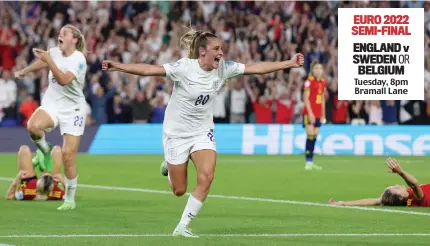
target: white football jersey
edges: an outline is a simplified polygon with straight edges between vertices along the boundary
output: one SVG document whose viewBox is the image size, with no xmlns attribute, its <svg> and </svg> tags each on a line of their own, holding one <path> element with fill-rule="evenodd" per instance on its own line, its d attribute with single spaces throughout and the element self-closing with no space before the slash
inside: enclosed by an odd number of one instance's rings
<svg viewBox="0 0 430 246">
<path fill-rule="evenodd" d="M 201 69 L 197 59 L 183 58 L 176 62 L 162 65 L 166 71 L 166 77 L 174 82 L 174 86 L 172 94 L 167 106 L 163 126 L 163 131 L 169 137 L 185 137 L 192 136 L 213 129 L 213 111 L 214 99 L 220 89 L 226 80 L 243 74 L 245 69 L 245 65 L 240 63 L 229 61 L 220 60 L 219 68 L 208 72 Z"/>
<path fill-rule="evenodd" d="M 65 108 L 79 104 L 85 101 L 85 97 L 83 93 L 83 89 L 85 84 L 85 78 L 87 67 L 86 59 L 82 52 L 77 50 L 71 55 L 67 57 L 63 56 L 63 55 L 59 47 L 54 47 L 49 50 L 49 54 L 58 68 L 63 72 L 71 71 L 75 76 L 72 82 L 67 85 L 63 86 L 57 83 L 53 75 L 52 71 L 50 71 L 48 76 L 49 84 L 48 88 L 45 93 L 42 101 L 42 105 L 45 103 L 54 103 L 61 108 Z"/>
</svg>

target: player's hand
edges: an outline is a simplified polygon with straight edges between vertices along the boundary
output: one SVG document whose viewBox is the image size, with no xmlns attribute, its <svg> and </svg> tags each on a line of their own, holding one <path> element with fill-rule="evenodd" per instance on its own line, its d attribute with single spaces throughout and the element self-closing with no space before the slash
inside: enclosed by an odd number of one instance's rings
<svg viewBox="0 0 430 246">
<path fill-rule="evenodd" d="M 392 159 L 391 157 L 386 159 L 386 163 L 389 169 L 390 169 L 389 172 L 394 173 L 400 174 L 402 171 L 402 170 L 399 164 L 398 165 L 398 161 L 393 158 Z"/>
<path fill-rule="evenodd" d="M 315 116 L 313 114 L 310 114 L 308 115 L 309 121 L 310 124 L 315 124 L 316 120 Z"/>
<path fill-rule="evenodd" d="M 23 79 L 25 75 L 25 74 L 24 70 L 21 70 L 14 72 L 14 77 L 17 79 Z"/>
<path fill-rule="evenodd" d="M 104 60 L 102 63 L 102 71 L 116 71 L 117 69 L 115 67 L 116 62 L 115 62 L 108 60 Z"/>
<path fill-rule="evenodd" d="M 49 51 L 41 50 L 43 49 L 33 48 L 33 50 L 32 50 L 34 55 L 39 59 L 47 63 L 50 57 L 49 55 Z"/>
<path fill-rule="evenodd" d="M 329 199 L 329 204 L 338 206 L 342 206 L 345 204 L 341 201 L 336 201 L 332 198 Z"/>
<path fill-rule="evenodd" d="M 296 54 L 291 58 L 292 63 L 293 61 L 294 67 L 299 67 L 303 66 L 304 62 L 304 56 L 300 53 Z"/>
</svg>

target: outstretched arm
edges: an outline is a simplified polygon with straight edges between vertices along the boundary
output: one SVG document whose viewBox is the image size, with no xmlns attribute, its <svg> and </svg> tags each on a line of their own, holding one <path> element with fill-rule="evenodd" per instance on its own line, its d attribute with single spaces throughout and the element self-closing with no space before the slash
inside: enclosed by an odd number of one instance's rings
<svg viewBox="0 0 430 246">
<path fill-rule="evenodd" d="M 336 201 L 332 198 L 330 198 L 329 202 L 331 205 L 346 206 L 376 206 L 381 204 L 381 199 L 379 198 L 373 198 L 363 199 L 352 201 Z"/>
<path fill-rule="evenodd" d="M 102 62 L 102 70 L 105 71 L 116 71 L 133 74 L 135 75 L 146 76 L 166 76 L 166 72 L 165 68 L 161 65 L 139 64 L 123 64 L 106 60 Z"/>
<path fill-rule="evenodd" d="M 413 176 L 406 172 L 402 170 L 400 166 L 397 161 L 393 158 L 387 158 L 386 163 L 392 173 L 396 173 L 404 179 L 404 180 L 408 185 L 410 187 L 413 189 L 415 198 L 419 199 L 420 201 L 423 197 L 424 199 L 424 194 L 417 179 Z"/>
<path fill-rule="evenodd" d="M 48 66 L 48 64 L 43 61 L 39 59 L 37 59 L 36 62 L 35 62 L 23 69 L 14 73 L 16 79 L 17 78 L 21 79 L 26 75 L 29 73 L 37 71 L 41 69 L 49 67 Z"/>
<path fill-rule="evenodd" d="M 302 66 L 304 62 L 304 58 L 302 54 L 296 54 L 291 60 L 278 62 L 263 62 L 250 64 L 246 64 L 245 66 L 244 75 L 257 74 L 265 74 L 282 70 L 293 67 L 298 67 Z"/>
</svg>

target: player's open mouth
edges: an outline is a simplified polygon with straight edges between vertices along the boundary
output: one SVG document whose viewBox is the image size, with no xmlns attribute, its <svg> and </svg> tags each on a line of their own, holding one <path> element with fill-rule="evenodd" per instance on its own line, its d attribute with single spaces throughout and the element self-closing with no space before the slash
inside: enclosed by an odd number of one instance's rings
<svg viewBox="0 0 430 246">
<path fill-rule="evenodd" d="M 60 38 L 58 41 L 61 46 L 63 43 L 63 42 Z"/>
<path fill-rule="evenodd" d="M 220 58 L 215 58 L 214 61 L 218 64 L 220 62 Z"/>
</svg>

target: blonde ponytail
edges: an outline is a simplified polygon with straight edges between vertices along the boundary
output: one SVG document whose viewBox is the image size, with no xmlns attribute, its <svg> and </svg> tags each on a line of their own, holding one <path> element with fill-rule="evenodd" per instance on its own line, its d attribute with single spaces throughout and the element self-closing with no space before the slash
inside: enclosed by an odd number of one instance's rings
<svg viewBox="0 0 430 246">
<path fill-rule="evenodd" d="M 184 34 L 180 39 L 180 46 L 183 48 L 187 49 L 188 53 L 188 58 L 193 59 L 198 59 L 199 57 L 199 48 L 201 47 L 205 49 L 208 43 L 208 38 L 212 37 L 217 38 L 217 36 L 213 34 L 204 32 L 197 30 L 195 30 L 190 27 L 185 27 L 189 29 L 189 31 Z"/>
<path fill-rule="evenodd" d="M 80 51 L 81 51 L 85 56 L 88 52 L 86 48 L 86 44 L 85 37 L 81 33 L 78 37 L 78 41 L 76 45 L 76 49 Z"/>
</svg>

